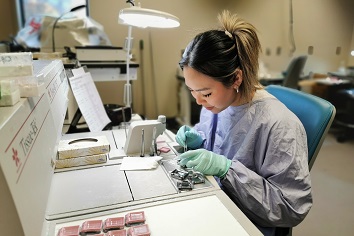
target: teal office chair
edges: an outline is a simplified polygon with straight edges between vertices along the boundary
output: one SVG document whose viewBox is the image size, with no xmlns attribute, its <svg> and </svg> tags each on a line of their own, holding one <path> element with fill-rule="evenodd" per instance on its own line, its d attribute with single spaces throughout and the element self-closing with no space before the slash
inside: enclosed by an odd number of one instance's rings
<svg viewBox="0 0 354 236">
<path fill-rule="evenodd" d="M 281 86 L 297 89 L 299 88 L 298 82 L 302 79 L 302 73 L 305 66 L 307 60 L 307 56 L 306 55 L 303 55 L 296 57 L 291 60 L 287 68 L 283 73 L 284 76 L 280 78 L 260 79 L 260 83 L 265 86 L 270 85 L 283 85 Z"/>
<path fill-rule="evenodd" d="M 309 94 L 303 92 L 298 90 L 277 85 L 268 85 L 265 89 L 283 103 L 298 117 L 304 126 L 307 135 L 308 153 L 308 160 L 310 171 L 316 159 L 316 158 L 330 127 L 334 119 L 336 112 L 335 107 L 329 102 L 323 99 L 313 95 Z"/>
<path fill-rule="evenodd" d="M 311 170 L 327 133 L 334 119 L 336 112 L 335 107 L 329 102 L 323 99 L 310 94 L 308 94 L 298 90 L 278 85 L 268 85 L 265 89 L 279 100 L 300 119 L 305 129 L 307 135 L 308 153 L 308 159 L 309 169 Z M 276 235 L 292 236 L 292 228 L 277 228 Z"/>
<path fill-rule="evenodd" d="M 285 76 L 282 85 L 286 87 L 297 89 L 299 88 L 298 82 L 301 80 L 301 75 L 305 66 L 307 60 L 307 56 L 306 55 L 302 55 L 295 58 L 291 61 L 285 73 Z"/>
</svg>

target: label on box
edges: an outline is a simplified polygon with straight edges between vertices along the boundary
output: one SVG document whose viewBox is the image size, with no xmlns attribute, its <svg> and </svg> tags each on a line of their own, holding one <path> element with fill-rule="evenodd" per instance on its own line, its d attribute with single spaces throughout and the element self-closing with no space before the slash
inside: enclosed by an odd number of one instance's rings
<svg viewBox="0 0 354 236">
<path fill-rule="evenodd" d="M 107 161 L 107 155 L 105 154 L 100 154 L 96 155 L 87 156 L 72 158 L 60 160 L 56 160 L 55 164 L 55 168 L 57 169 L 73 167 L 88 165 L 104 163 L 108 162 Z"/>
</svg>

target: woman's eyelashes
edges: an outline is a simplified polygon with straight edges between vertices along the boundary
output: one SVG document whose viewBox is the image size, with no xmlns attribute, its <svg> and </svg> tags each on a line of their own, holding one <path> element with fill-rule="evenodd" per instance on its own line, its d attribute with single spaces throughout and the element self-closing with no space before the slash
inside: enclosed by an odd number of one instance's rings
<svg viewBox="0 0 354 236">
<path fill-rule="evenodd" d="M 207 94 L 203 95 L 205 94 L 201 95 L 204 97 L 208 97 L 213 93 L 209 93 Z"/>
<path fill-rule="evenodd" d="M 212 93 L 205 94 L 205 95 L 200 92 L 201 91 L 196 91 L 189 88 L 189 92 L 190 91 L 192 95 L 196 93 L 197 92 L 203 96 L 204 97 L 209 97 Z"/>
</svg>

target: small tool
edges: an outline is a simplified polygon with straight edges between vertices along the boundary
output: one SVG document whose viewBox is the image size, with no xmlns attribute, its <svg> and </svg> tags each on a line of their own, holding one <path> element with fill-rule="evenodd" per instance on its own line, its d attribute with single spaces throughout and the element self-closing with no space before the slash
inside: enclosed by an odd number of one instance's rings
<svg viewBox="0 0 354 236">
<path fill-rule="evenodd" d="M 184 152 L 187 152 L 187 136 L 184 144 Z"/>
<path fill-rule="evenodd" d="M 157 130 L 155 126 L 153 129 L 152 143 L 150 149 L 150 156 L 154 156 L 156 154 L 157 156 L 157 146 L 156 137 L 157 139 L 156 134 L 156 130 Z"/>
<path fill-rule="evenodd" d="M 145 150 L 144 135 L 144 129 L 142 129 L 141 145 L 141 152 L 140 156 L 143 157 L 144 157 L 145 153 L 144 155 Z"/>
<path fill-rule="evenodd" d="M 185 136 L 184 150 L 184 152 L 187 152 L 187 136 Z M 186 126 L 184 129 L 184 133 L 186 133 Z"/>
</svg>

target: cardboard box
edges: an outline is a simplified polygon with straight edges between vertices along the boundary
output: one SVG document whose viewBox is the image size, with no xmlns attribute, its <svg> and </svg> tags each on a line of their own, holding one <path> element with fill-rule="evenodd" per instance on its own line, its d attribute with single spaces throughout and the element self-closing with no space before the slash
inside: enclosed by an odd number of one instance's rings
<svg viewBox="0 0 354 236">
<path fill-rule="evenodd" d="M 57 22 L 54 33 L 55 47 L 55 52 L 65 52 L 64 47 L 66 46 L 70 47 L 90 45 L 110 45 L 111 43 L 104 31 L 104 27 L 100 24 L 89 17 L 71 16 L 73 17 L 68 17 L 62 18 Z M 47 16 L 43 16 L 41 28 L 41 36 L 40 38 L 41 52 L 52 52 L 52 34 L 53 24 L 57 17 Z"/>
<path fill-rule="evenodd" d="M 91 137 L 74 139 L 62 140 L 59 142 L 58 151 L 58 159 L 60 160 L 78 157 L 91 156 L 91 155 L 104 154 L 109 153 L 110 149 L 110 145 L 108 139 L 104 136 L 95 136 Z"/>
<path fill-rule="evenodd" d="M 100 154 L 96 155 L 86 156 L 73 158 L 58 160 L 56 160 L 55 164 L 55 168 L 58 169 L 73 167 L 88 165 L 104 163 L 108 162 L 107 161 L 107 155 L 105 154 Z"/>
</svg>

